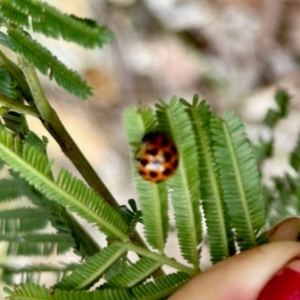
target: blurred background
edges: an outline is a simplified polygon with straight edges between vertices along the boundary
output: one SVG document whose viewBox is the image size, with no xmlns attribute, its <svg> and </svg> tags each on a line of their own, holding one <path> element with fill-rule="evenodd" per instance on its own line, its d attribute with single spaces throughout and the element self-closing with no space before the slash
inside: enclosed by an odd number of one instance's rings
<svg viewBox="0 0 300 300">
<path fill-rule="evenodd" d="M 300 108 L 299 93 L 300 75 L 299 71 L 300 55 L 300 0 L 294 0 L 146 0 L 78 0 L 68 1 L 48 0 L 48 2 L 64 12 L 95 19 L 99 24 L 107 25 L 116 35 L 116 41 L 102 49 L 87 50 L 70 43 L 37 37 L 44 44 L 71 68 L 78 70 L 94 89 L 94 96 L 84 102 L 75 98 L 63 91 L 45 77 L 41 76 L 42 83 L 51 102 L 69 131 L 109 188 L 121 204 L 134 196 L 134 192 L 126 140 L 122 120 L 122 112 L 124 108 L 138 103 L 151 105 L 161 98 L 168 101 L 173 95 L 190 100 L 196 92 L 201 98 L 206 99 L 214 111 L 223 114 L 229 109 L 233 109 L 246 123 L 249 136 L 254 142 L 259 135 L 267 134 L 261 123 L 268 108 L 274 106 L 273 99 L 276 88 L 286 88 L 292 97 L 292 112 L 287 120 L 280 124 L 276 138 L 277 152 L 275 162 L 266 163 L 265 171 L 273 174 L 287 167 L 285 154 L 293 147 L 300 123 L 299 112 Z M 56 160 L 57 164 L 72 167 L 56 147 L 54 142 L 50 142 L 49 148 Z"/>
<path fill-rule="evenodd" d="M 122 112 L 126 107 L 140 103 L 144 105 L 152 105 L 159 99 L 169 100 L 173 96 L 191 101 L 194 94 L 199 94 L 201 98 L 206 99 L 214 111 L 222 115 L 230 109 L 240 116 L 246 125 L 250 139 L 255 142 L 259 136 L 267 137 L 269 133 L 263 125 L 262 121 L 268 108 L 276 106 L 273 101 L 275 91 L 279 88 L 285 88 L 292 97 L 290 116 L 281 122 L 276 132 L 275 157 L 265 163 L 264 168 L 266 175 L 278 175 L 288 169 L 287 154 L 293 148 L 300 126 L 300 67 L 300 0 L 105 0 L 75 0 L 69 1 L 47 0 L 49 4 L 53 5 L 64 12 L 82 17 L 95 19 L 98 23 L 108 26 L 116 35 L 115 41 L 102 49 L 87 50 L 73 44 L 47 39 L 40 35 L 34 36 L 69 67 L 78 71 L 94 89 L 94 96 L 86 101 L 82 101 L 65 92 L 45 76 L 40 77 L 47 96 L 71 135 L 121 205 L 135 197 L 129 154 L 122 118 Z M 36 119 L 31 121 L 31 129 L 49 138 L 49 155 L 56 160 L 55 168 L 66 167 L 75 172 L 73 167 Z M 170 239 L 168 243 L 174 253 L 179 249 L 174 240 Z"/>
</svg>

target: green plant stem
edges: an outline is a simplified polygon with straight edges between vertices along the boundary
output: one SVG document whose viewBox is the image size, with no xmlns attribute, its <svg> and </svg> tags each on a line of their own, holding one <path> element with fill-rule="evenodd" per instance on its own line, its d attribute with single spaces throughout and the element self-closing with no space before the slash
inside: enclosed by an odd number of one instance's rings
<svg viewBox="0 0 300 300">
<path fill-rule="evenodd" d="M 23 71 L 27 80 L 36 106 L 39 112 L 41 120 L 44 126 L 60 146 L 62 151 L 71 161 L 89 185 L 92 188 L 102 196 L 106 202 L 117 210 L 119 205 L 93 168 L 80 150 L 77 145 L 67 131 L 53 108 L 52 108 L 44 94 L 36 73 L 35 68 L 23 58 L 20 60 L 20 67 Z M 135 231 L 130 238 L 131 242 L 136 244 L 148 250 L 147 246 L 140 236 L 138 232 Z M 155 272 L 154 277 L 159 277 L 164 275 L 163 269 L 159 269 Z M 97 253 L 99 249 L 95 249 L 95 253 Z"/>
<path fill-rule="evenodd" d="M 18 112 L 18 113 L 26 115 L 30 115 L 34 117 L 39 118 L 39 115 L 37 110 L 30 106 L 27 106 L 20 103 L 10 98 L 3 95 L 0 95 L 0 102 L 2 105 L 3 106 L 8 108 L 10 112 L 11 111 Z"/>
<path fill-rule="evenodd" d="M 163 265 L 167 265 L 185 273 L 191 276 L 194 276 L 199 273 L 199 270 L 196 270 L 192 268 L 186 266 L 178 262 L 174 259 L 161 254 L 155 253 L 150 251 L 150 250 L 143 248 L 140 247 L 131 243 L 114 242 L 115 244 L 125 248 L 129 251 L 132 251 L 144 257 L 147 257 L 159 262 Z"/>
<path fill-rule="evenodd" d="M 20 62 L 20 66 L 24 73 L 28 83 L 42 122 L 44 126 L 49 132 L 60 146 L 63 152 L 72 162 L 89 185 L 95 190 L 113 207 L 117 208 L 118 204 L 110 192 L 101 180 L 98 175 L 84 156 L 62 123 L 54 109 L 53 109 L 45 96 L 39 81 L 34 67 L 22 58 Z"/>
</svg>

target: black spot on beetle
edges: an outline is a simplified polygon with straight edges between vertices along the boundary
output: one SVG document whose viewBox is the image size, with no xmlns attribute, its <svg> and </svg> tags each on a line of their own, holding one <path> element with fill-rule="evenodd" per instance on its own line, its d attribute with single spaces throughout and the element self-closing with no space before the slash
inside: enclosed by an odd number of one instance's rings
<svg viewBox="0 0 300 300">
<path fill-rule="evenodd" d="M 175 169 L 176 167 L 177 169 L 178 163 L 178 159 L 176 159 L 173 164 Z"/>
<path fill-rule="evenodd" d="M 171 175 L 172 171 L 170 168 L 166 168 L 163 173 L 163 175 L 167 176 Z"/>
<path fill-rule="evenodd" d="M 146 159 L 141 159 L 140 162 L 141 165 L 146 166 L 148 164 L 148 160 Z"/>
<path fill-rule="evenodd" d="M 147 148 L 146 153 L 153 156 L 157 155 L 157 154 L 159 150 L 158 148 L 154 148 L 152 149 L 148 149 Z"/>
<path fill-rule="evenodd" d="M 169 152 L 165 152 L 164 155 L 164 159 L 167 163 L 168 162 L 171 160 L 172 157 L 172 154 Z"/>
<path fill-rule="evenodd" d="M 167 147 L 169 144 L 169 139 L 167 137 L 163 136 L 162 137 L 161 144 L 163 147 Z"/>
<path fill-rule="evenodd" d="M 177 153 L 177 150 L 175 146 L 173 144 L 171 148 L 172 153 Z"/>
<path fill-rule="evenodd" d="M 151 171 L 149 174 L 151 178 L 156 178 L 158 176 L 157 172 Z"/>
</svg>

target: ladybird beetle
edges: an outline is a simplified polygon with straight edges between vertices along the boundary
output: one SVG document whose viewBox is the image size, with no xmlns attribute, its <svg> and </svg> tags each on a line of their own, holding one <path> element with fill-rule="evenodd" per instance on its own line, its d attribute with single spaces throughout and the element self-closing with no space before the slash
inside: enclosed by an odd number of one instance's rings
<svg viewBox="0 0 300 300">
<path fill-rule="evenodd" d="M 142 141 L 143 145 L 139 152 L 139 172 L 142 177 L 146 180 L 156 183 L 161 182 L 166 180 L 176 171 L 178 163 L 178 153 L 176 148 L 173 142 L 165 135 L 161 133 L 156 132 L 152 132 L 145 135 Z"/>
</svg>

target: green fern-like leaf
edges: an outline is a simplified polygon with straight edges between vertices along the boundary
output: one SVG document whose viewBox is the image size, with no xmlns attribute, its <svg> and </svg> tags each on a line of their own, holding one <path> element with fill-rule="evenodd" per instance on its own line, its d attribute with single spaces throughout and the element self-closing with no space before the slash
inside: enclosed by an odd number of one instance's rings
<svg viewBox="0 0 300 300">
<path fill-rule="evenodd" d="M 277 105 L 277 110 L 271 109 L 269 109 L 265 118 L 264 122 L 268 127 L 273 128 L 274 128 L 279 121 L 287 116 L 287 110 L 290 99 L 290 97 L 286 91 L 281 89 L 277 91 L 275 97 L 275 101 Z"/>
<path fill-rule="evenodd" d="M 299 177 L 294 177 L 296 176 L 286 173 L 280 176 L 275 176 L 271 178 L 273 184 L 269 187 L 265 186 L 264 189 L 264 195 L 268 210 L 268 216 L 267 220 L 270 227 L 281 221 L 285 218 L 293 216 L 297 217 L 299 213 L 300 209 L 299 194 Z"/>
<path fill-rule="evenodd" d="M 44 286 L 40 286 L 30 283 L 25 283 L 27 284 L 16 285 L 13 290 L 6 288 L 4 290 L 9 296 L 5 299 L 12 300 L 21 300 L 19 299 L 35 300 L 39 299 L 40 300 L 53 300 L 53 298 L 49 292 Z"/>
<path fill-rule="evenodd" d="M 224 195 L 224 199 L 226 203 L 232 220 L 232 224 L 235 229 L 237 242 L 242 250 L 250 248 L 259 244 L 256 238 L 259 231 L 265 223 L 265 209 L 262 198 L 260 179 L 254 155 L 249 142 L 246 136 L 244 127 L 238 118 L 231 113 L 228 113 L 224 121 L 215 116 L 212 118 L 211 125 L 212 138 L 214 143 L 214 149 L 216 161 L 218 165 L 222 187 Z"/>
<path fill-rule="evenodd" d="M 69 227 L 71 222 L 65 217 L 65 211 L 60 205 L 53 201 L 51 201 L 39 193 L 35 189 L 28 185 L 28 183 L 16 173 L 11 170 L 9 172 L 12 179 L 8 181 L 9 184 L 14 183 L 14 190 L 13 192 L 16 200 L 21 197 L 25 197 L 31 201 L 34 205 L 37 213 L 33 213 L 33 216 L 38 220 L 43 217 L 44 218 L 43 222 L 39 228 L 38 226 L 34 229 L 39 230 L 44 228 L 44 222 L 50 222 L 53 227 L 57 230 L 57 235 L 62 234 L 63 238 L 62 239 L 69 243 L 69 248 L 73 245 L 68 237 L 66 240 L 66 236 L 72 237 L 71 231 Z M 20 223 L 27 222 L 26 218 L 27 218 L 26 214 L 20 213 Z M 27 208 L 21 207 L 20 210 L 25 209 L 25 213 Z M 7 182 L 7 180 L 3 179 L 0 182 L 1 184 L 2 181 Z M 2 215 L 6 215 L 6 211 L 4 211 Z M 39 225 L 38 224 L 35 220 L 35 225 Z M 19 230 L 15 232 L 23 232 Z M 28 213 L 28 218 L 30 217 Z M 21 220 L 24 218 L 26 220 Z"/>
<path fill-rule="evenodd" d="M 39 255 L 48 256 L 52 254 L 63 254 L 67 252 L 70 248 L 73 242 L 73 240 L 69 234 L 48 234 L 28 233 L 24 234 L 18 233 L 12 234 L 0 234 L 0 241 L 9 241 L 9 246 L 7 251 L 8 255 L 30 256 Z"/>
<path fill-rule="evenodd" d="M 47 221 L 57 230 L 56 235 L 62 234 L 63 236 L 68 235 L 74 238 L 74 242 L 69 244 L 69 247 L 73 246 L 73 249 L 80 255 L 84 257 L 93 255 L 100 250 L 99 245 L 90 237 L 82 226 L 76 221 L 72 215 L 68 213 L 64 207 L 54 201 L 51 201 L 32 187 L 22 178 L 15 172 L 9 169 L 10 176 L 13 177 L 9 180 L 4 179 L 0 180 L 0 197 L 2 190 L 1 188 L 3 180 L 3 185 L 8 186 L 8 189 L 4 188 L 3 191 L 5 191 L 4 195 L 14 198 L 10 200 L 16 200 L 21 197 L 25 197 L 31 201 L 34 205 L 42 211 L 47 212 L 47 216 L 44 216 Z M 29 133 L 25 138 L 27 143 L 33 146 L 38 151 L 45 154 L 45 142 L 38 139 L 36 135 Z M 37 226 L 36 230 L 41 229 Z"/>
<path fill-rule="evenodd" d="M 11 1 L 9 1 L 3 0 L 2 2 L 1 0 L 0 9 L 1 13 L 5 18 L 6 19 L 15 24 L 18 24 L 22 26 L 29 27 L 28 17 L 27 13 L 24 12 L 26 11 L 22 11 L 15 7 L 11 5 Z"/>
<path fill-rule="evenodd" d="M 157 128 L 157 123 L 156 118 L 152 109 L 150 108 L 144 108 L 146 109 L 130 107 L 125 110 L 123 117 L 126 128 L 127 135 L 129 139 L 128 141 L 131 147 L 134 155 L 135 155 L 141 145 L 143 136 L 147 133 L 155 131 Z"/>
<path fill-rule="evenodd" d="M 25 138 L 25 142 L 39 150 L 40 152 L 45 153 L 46 153 L 46 148 L 48 141 L 49 140 L 45 137 L 44 136 L 42 140 L 38 135 L 31 131 L 30 131 L 26 134 Z"/>
<path fill-rule="evenodd" d="M 126 234 L 128 227 L 117 212 L 111 207 L 97 194 L 82 182 L 74 177 L 68 172 L 64 170 L 59 172 L 56 183 L 49 176 L 51 167 L 46 156 L 34 147 L 31 147 L 26 143 L 23 148 L 23 158 L 20 157 L 10 149 L 14 143 L 13 135 L 9 133 L 2 127 L 0 127 L 0 155 L 15 171 L 19 172 L 26 180 L 50 199 L 58 202 L 66 206 L 72 211 L 77 213 L 88 221 L 99 225 L 104 232 L 106 232 L 109 236 L 116 237 L 125 241 L 129 240 Z"/>
<path fill-rule="evenodd" d="M 113 277 L 122 272 L 127 268 L 130 263 L 127 257 L 127 253 L 126 253 L 118 259 L 105 273 L 104 276 L 105 281 L 104 285 L 107 285 L 107 282 Z M 103 285 L 99 288 L 103 287 Z"/>
<path fill-rule="evenodd" d="M 135 286 L 135 285 L 149 276 L 162 265 L 160 263 L 148 258 L 141 258 L 138 262 L 128 267 L 121 273 L 111 278 L 108 282 L 111 285 L 117 287 L 130 287 Z"/>
<path fill-rule="evenodd" d="M 28 129 L 26 120 L 24 116 L 24 115 L 21 114 L 16 112 L 10 111 L 6 113 L 2 116 L 5 124 L 5 127 L 21 137 L 22 137 L 27 133 Z"/>
<path fill-rule="evenodd" d="M 207 226 L 207 233 L 210 245 L 211 261 L 213 262 L 217 262 L 229 256 L 235 252 L 234 239 L 229 222 L 230 218 L 225 205 L 219 175 L 214 156 L 210 132 L 210 121 L 212 113 L 211 113 L 207 104 L 203 100 L 200 104 L 196 95 L 192 105 L 186 102 L 183 103 L 187 106 L 187 111 L 189 114 L 192 121 L 197 142 L 198 155 L 200 180 L 200 187 L 202 204 Z"/>
<path fill-rule="evenodd" d="M 27 208 L 21 207 L 23 208 L 18 208 L 10 210 L 0 211 L 0 231 L 8 233 L 16 232 L 24 232 L 22 233 L 34 231 L 38 228 L 41 229 L 46 227 L 47 223 L 47 213 L 44 209 L 31 208 L 27 207 Z"/>
<path fill-rule="evenodd" d="M 5 18 L 14 23 L 29 28 L 29 16 L 30 18 L 33 31 L 42 33 L 49 37 L 57 38 L 61 37 L 67 41 L 72 41 L 88 48 L 101 47 L 114 39 L 114 35 L 104 26 L 99 26 L 94 22 L 88 21 L 84 19 L 76 18 L 72 16 L 62 13 L 52 6 L 44 2 L 28 0 L 3 0 L 1 10 Z"/>
<path fill-rule="evenodd" d="M 1 201 L 16 201 L 23 197 L 28 199 L 25 203 L 30 200 L 36 207 L 25 207 L 21 202 L 16 202 L 14 209 L 10 210 L 4 210 L 0 212 L 0 226 L 1 234 L 0 239 L 9 242 L 8 246 L 7 255 L 24 255 L 28 256 L 37 255 L 44 255 L 48 256 L 55 253 L 62 254 L 69 250 L 75 244 L 68 226 L 62 216 L 61 209 L 55 202 L 51 202 L 36 191 L 27 184 L 24 179 L 20 178 L 15 172 L 9 170 L 9 174 L 11 178 L 4 178 L 0 179 L 0 195 Z M 39 232 L 51 223 L 57 229 L 57 233 L 52 235 L 46 234 L 42 234 Z"/>
<path fill-rule="evenodd" d="M 119 211 L 127 225 L 129 226 L 129 235 L 131 235 L 134 231 L 138 222 L 142 223 L 142 214 L 141 210 L 138 210 L 136 204 L 136 202 L 132 199 L 131 198 L 128 202 L 132 210 L 129 209 L 126 205 L 122 205 L 119 207 Z"/>
<path fill-rule="evenodd" d="M 0 94 L 4 95 L 12 99 L 17 99 L 19 96 L 19 94 L 17 90 L 17 81 L 13 78 L 11 76 L 7 69 L 8 68 L 2 67 L 0 69 Z"/>
<path fill-rule="evenodd" d="M 50 299 L 56 300 L 97 300 L 101 299 L 108 300 L 114 300 L 118 299 L 127 300 L 133 300 L 132 295 L 128 289 L 109 289 L 109 288 L 104 290 L 98 291 L 98 290 L 90 292 L 84 291 L 69 291 L 71 292 L 60 290 L 55 290 L 54 297 L 54 299 L 52 298 Z"/>
<path fill-rule="evenodd" d="M 1 264 L 0 267 L 2 270 L 2 278 L 1 278 L 3 282 L 9 285 L 13 285 L 14 281 L 16 275 L 21 275 L 23 283 L 28 282 L 40 284 L 40 278 L 42 274 L 48 273 L 55 274 L 56 278 L 56 283 L 69 273 L 77 268 L 78 264 L 59 265 L 59 266 L 48 264 L 29 264 L 25 266 L 21 266 L 14 264 Z"/>
<path fill-rule="evenodd" d="M 153 282 L 146 283 L 133 288 L 132 287 L 132 292 L 135 298 L 133 299 L 146 300 L 152 300 L 163 299 L 173 293 L 185 283 L 190 277 L 185 274 L 179 272 L 177 273 L 171 274 L 158 279 Z"/>
<path fill-rule="evenodd" d="M 170 195 L 174 207 L 176 226 L 180 246 L 183 257 L 189 262 L 193 264 L 196 270 L 199 266 L 199 256 L 197 248 L 201 239 L 200 201 L 199 184 L 198 163 L 196 150 L 196 142 L 191 122 L 189 117 L 185 110 L 185 107 L 174 97 L 168 105 L 163 103 L 157 106 L 157 117 L 161 131 L 171 138 L 174 142 L 177 148 L 179 155 L 179 164 L 176 172 L 167 183 L 171 191 Z"/>
<path fill-rule="evenodd" d="M 272 138 L 268 140 L 263 139 L 260 137 L 257 144 L 255 145 L 254 146 L 254 152 L 258 166 L 260 167 L 265 160 L 273 155 L 274 139 L 275 138 Z"/>
<path fill-rule="evenodd" d="M 58 175 L 57 180 L 58 187 L 62 190 L 58 193 L 62 196 L 60 197 L 57 193 L 56 197 L 62 204 L 67 206 L 72 211 L 76 212 L 88 221 L 95 222 L 100 226 L 101 230 L 109 236 L 113 238 L 117 237 L 124 240 L 128 239 L 127 233 L 128 231 L 128 227 L 119 214 L 92 190 L 89 188 L 81 181 L 72 176 L 67 170 L 61 170 Z M 50 194 L 49 198 L 55 197 Z M 52 192 L 49 190 L 50 193 L 54 193 L 54 189 Z"/>
<path fill-rule="evenodd" d="M 16 182 L 10 179 L 8 179 L 4 178 L 0 180 L 0 202 L 12 201 L 20 197 L 22 194 Z"/>
<path fill-rule="evenodd" d="M 8 35 L 2 32 L 0 32 L 0 44 L 4 46 L 9 49 L 12 49 L 12 47 L 8 36 L 6 36 Z"/>
<path fill-rule="evenodd" d="M 127 251 L 126 249 L 115 245 L 113 245 L 105 248 L 97 254 L 90 258 L 83 264 L 79 267 L 70 275 L 66 277 L 60 282 L 56 286 L 56 288 L 66 290 L 80 290 L 89 287 L 101 278 L 102 274 L 118 259 Z"/>
<path fill-rule="evenodd" d="M 32 108 L 35 108 L 35 105 L 28 83 L 25 78 L 24 75 L 23 71 L 10 59 L 1 51 L 0 52 L 0 62 L 8 71 L 13 80 L 17 82 L 17 89 L 20 93 L 22 96 L 22 102 L 24 98 L 28 102 Z M 11 44 L 9 36 L 0 32 L 0 41 L 3 45 L 12 50 L 13 50 L 13 46 Z"/>
<path fill-rule="evenodd" d="M 143 220 L 145 235 L 149 244 L 156 249 L 162 252 L 164 251 L 164 245 L 167 237 L 168 225 L 168 216 L 167 212 L 168 208 L 167 195 L 167 187 L 164 183 L 156 184 L 143 180 L 138 171 L 138 162 L 136 159 L 136 155 L 142 144 L 142 138 L 146 133 L 155 131 L 157 122 L 154 114 L 151 109 L 144 109 L 146 110 L 129 108 L 124 112 L 124 119 L 129 143 L 132 147 L 132 152 L 133 172 L 137 190 L 143 213 Z"/>
<path fill-rule="evenodd" d="M 33 40 L 29 34 L 19 29 L 15 28 L 14 29 L 10 28 L 8 32 L 13 49 L 23 56 L 31 63 L 42 73 L 46 75 L 51 71 L 52 74 L 58 85 L 62 87 L 68 91 L 83 99 L 85 99 L 92 94 L 91 89 L 87 84 L 76 72 L 69 69 L 61 62 L 57 58 L 51 54 L 52 53 L 34 40 Z"/>
<path fill-rule="evenodd" d="M 23 105 L 22 100 L 21 94 L 18 87 L 18 82 L 11 73 L 12 68 L 14 68 L 13 63 L 10 63 L 8 59 L 4 58 L 4 54 L 0 50 L 0 60 L 4 66 L 8 63 L 9 67 L 0 67 L 0 99 L 5 102 L 2 105 L 4 109 L 7 105 L 7 111 L 2 116 L 4 122 L 7 128 L 20 135 L 20 136 L 24 136 L 28 130 L 28 126 L 25 117 L 21 114 L 14 111 L 9 111 L 10 105 L 19 107 Z"/>
<path fill-rule="evenodd" d="M 300 134 L 299 132 L 296 144 L 294 148 L 290 154 L 290 163 L 294 170 L 298 172 L 300 169 Z"/>
</svg>

